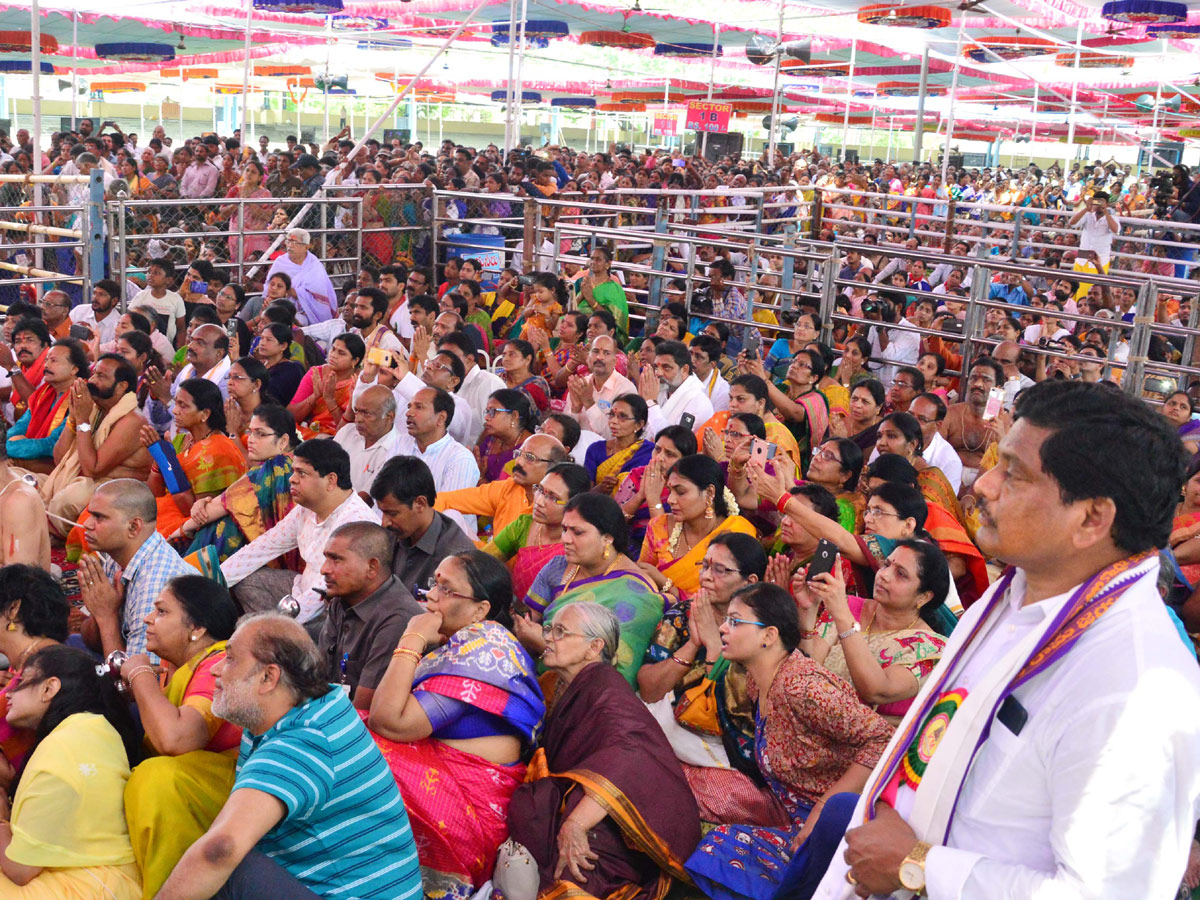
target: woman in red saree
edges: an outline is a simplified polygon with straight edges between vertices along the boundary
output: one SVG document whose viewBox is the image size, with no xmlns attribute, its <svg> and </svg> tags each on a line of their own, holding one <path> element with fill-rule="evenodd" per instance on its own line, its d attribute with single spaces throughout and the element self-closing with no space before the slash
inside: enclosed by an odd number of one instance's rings
<svg viewBox="0 0 1200 900">
<path fill-rule="evenodd" d="M 352 397 L 359 370 L 366 353 L 365 343 L 358 335 L 348 332 L 335 337 L 331 343 L 325 365 L 309 368 L 302 378 L 288 409 L 294 416 L 301 438 L 307 440 L 315 437 L 335 435 L 342 425 L 353 420 Z"/>
<path fill-rule="evenodd" d="M 523 757 L 531 748 L 541 727 L 545 706 L 533 661 L 509 631 L 512 590 L 508 571 L 499 560 L 473 549 L 441 561 L 425 599 L 428 612 L 412 618 L 372 699 L 368 723 L 399 785 L 417 844 L 426 897 L 466 899 L 491 878 L 498 847 L 506 837 L 509 798 L 526 777 Z"/>
<path fill-rule="evenodd" d="M 618 645 L 618 621 L 614 614 L 598 604 L 582 601 L 563 606 L 551 625 L 543 627 L 548 645 L 542 659 L 550 671 L 543 681 L 555 685 L 541 748 L 531 764 L 532 780 L 517 789 L 510 803 L 508 820 L 513 842 L 502 854 L 518 859 L 532 857 L 538 871 L 537 897 L 541 900 L 564 900 L 568 897 L 610 900 L 662 900 L 675 878 L 688 881 L 682 864 L 700 840 L 700 826 L 697 805 L 661 727 L 612 664 Z M 533 900 L 532 885 L 508 885 L 507 872 L 497 868 L 496 885 L 508 900 Z"/>
<path fill-rule="evenodd" d="M 562 541 L 562 523 L 565 507 L 569 500 L 591 488 L 591 481 L 585 468 L 572 463 L 560 463 L 550 468 L 540 484 L 534 487 L 532 513 L 520 516 L 498 533 L 482 550 L 508 564 L 512 574 L 514 598 L 522 605 L 538 574 L 550 560 L 564 553 Z"/>
</svg>

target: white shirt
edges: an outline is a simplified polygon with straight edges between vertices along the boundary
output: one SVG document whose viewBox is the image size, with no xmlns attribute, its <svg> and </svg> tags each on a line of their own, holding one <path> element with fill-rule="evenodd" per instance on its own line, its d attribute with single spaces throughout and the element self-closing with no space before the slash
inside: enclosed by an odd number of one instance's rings
<svg viewBox="0 0 1200 900">
<path fill-rule="evenodd" d="M 223 398 L 228 398 L 227 385 L 229 372 L 233 361 L 227 354 L 210 370 L 202 374 L 198 374 L 193 363 L 187 363 L 179 372 L 172 384 L 171 393 L 173 398 L 181 383 L 190 378 L 199 377 L 209 381 L 216 385 L 219 389 Z"/>
<path fill-rule="evenodd" d="M 727 381 L 722 377 L 718 368 L 715 365 L 709 375 L 702 384 L 712 403 L 715 413 L 729 408 L 729 397 L 730 387 Z"/>
<path fill-rule="evenodd" d="M 455 393 L 450 395 L 454 403 L 454 413 L 448 430 L 451 437 L 468 447 L 475 445 L 482 430 L 482 421 L 465 400 Z M 410 372 L 406 374 L 393 390 L 396 406 L 396 415 L 397 429 L 406 434 L 399 423 L 404 422 L 408 404 L 417 392 L 430 386 Z M 352 401 L 356 402 L 359 397 L 372 383 L 363 383 L 361 377 L 355 387 Z"/>
<path fill-rule="evenodd" d="M 585 429 L 581 429 L 580 438 L 571 452 L 572 460 L 579 465 L 584 465 L 588 448 L 593 444 L 606 439 L 592 431 Z"/>
<path fill-rule="evenodd" d="M 409 302 L 407 296 L 388 321 L 389 327 L 403 340 L 410 341 L 415 333 L 415 329 L 411 323 Z"/>
<path fill-rule="evenodd" d="M 1114 234 L 1109 225 L 1105 215 L 1097 216 L 1090 210 L 1083 215 L 1077 226 L 1080 233 L 1079 251 L 1094 251 L 1106 268 L 1109 264 Z"/>
<path fill-rule="evenodd" d="M 69 317 L 73 323 L 90 325 L 99 337 L 100 344 L 106 343 L 115 340 L 115 329 L 121 317 L 120 311 L 115 307 L 107 314 L 103 320 L 97 321 L 90 303 L 83 303 L 70 310 Z"/>
<path fill-rule="evenodd" d="M 338 430 L 334 439 L 349 455 L 352 486 L 356 493 L 368 493 L 378 471 L 386 461 L 397 454 L 398 435 L 393 429 L 369 447 L 366 446 L 366 440 L 358 431 L 354 424 L 347 424 Z"/>
<path fill-rule="evenodd" d="M 900 366 L 915 366 L 919 358 L 920 335 L 916 332 L 888 329 L 889 342 L 886 349 L 880 349 L 877 329 L 873 328 L 871 333 L 872 357 L 889 361 L 893 364 L 880 366 L 876 373 L 878 378 L 887 389 Z M 912 325 L 907 319 L 901 319 L 901 324 Z"/>
<path fill-rule="evenodd" d="M 221 567 L 226 583 L 231 587 L 282 554 L 297 548 L 304 562 L 304 569 L 294 580 L 291 595 L 301 606 L 299 621 L 305 622 L 314 617 L 323 609 L 323 600 L 314 590 L 325 586 L 320 570 L 324 560 L 323 551 L 329 536 L 342 524 L 361 521 L 379 524 L 382 520 L 379 512 L 369 507 L 353 492 L 323 521 L 319 522 L 311 509 L 297 505 L 276 525 L 225 560 Z"/>
<path fill-rule="evenodd" d="M 1154 574 L 1144 577 L 1087 630 L 1067 654 L 1013 692 L 1029 716 L 1018 736 L 995 720 L 965 779 L 945 846 L 935 846 L 926 857 L 926 887 L 930 900 L 1009 900 L 1015 898 L 1113 900 L 1175 897 L 1200 809 L 1200 680 L 1194 655 L 1185 648 L 1157 593 Z M 1064 606 L 1072 591 L 1023 607 L 1025 579 L 1018 570 L 996 625 L 963 656 L 961 674 L 948 687 L 971 687 L 1021 639 Z M 813 897 L 823 900 L 854 897 L 845 881 L 844 840 Z M 968 610 L 953 636 L 966 635 L 986 606 L 990 592 Z M 901 786 L 896 809 L 903 817 L 911 809 L 914 792 Z"/>
<path fill-rule="evenodd" d="M 128 307 L 148 306 L 167 318 L 166 338 L 170 341 L 174 341 L 176 332 L 176 319 L 185 317 L 186 309 L 183 298 L 176 292 L 168 290 L 161 299 L 154 297 L 150 288 L 145 288 L 137 293 Z"/>
<path fill-rule="evenodd" d="M 658 402 L 649 404 L 649 412 L 646 434 L 655 435 L 664 428 L 670 425 L 681 424 L 682 415 L 689 414 L 694 417 L 691 430 L 709 420 L 714 414 L 713 405 L 697 377 L 693 373 L 689 375 L 674 392 L 668 395 L 666 387 L 660 391 Z"/>
<path fill-rule="evenodd" d="M 616 396 L 638 392 L 634 383 L 614 369 L 604 383 L 598 389 L 595 384 L 595 374 L 589 373 L 586 377 L 593 388 L 593 404 L 584 410 L 575 409 L 574 398 L 568 393 L 564 411 L 576 419 L 581 427 L 593 431 L 606 440 L 611 437 L 608 418 L 608 413 Z"/>
<path fill-rule="evenodd" d="M 430 468 L 436 490 L 441 493 L 477 486 L 480 478 L 479 466 L 470 450 L 457 441 L 448 433 L 421 451 L 415 439 L 405 431 L 396 430 L 396 454 L 418 457 Z M 454 510 L 448 510 L 444 513 L 458 524 L 467 535 L 475 535 L 478 530 L 476 516 L 466 515 Z"/>
<path fill-rule="evenodd" d="M 961 485 L 963 465 L 961 459 L 950 443 L 940 433 L 935 431 L 933 437 L 928 442 L 922 454 L 923 458 L 931 465 L 940 469 L 956 493 L 961 489 Z"/>
<path fill-rule="evenodd" d="M 456 395 L 467 401 L 468 405 L 482 417 L 488 399 L 492 393 L 505 387 L 503 380 L 493 373 L 476 365 L 465 377 Z"/>
</svg>

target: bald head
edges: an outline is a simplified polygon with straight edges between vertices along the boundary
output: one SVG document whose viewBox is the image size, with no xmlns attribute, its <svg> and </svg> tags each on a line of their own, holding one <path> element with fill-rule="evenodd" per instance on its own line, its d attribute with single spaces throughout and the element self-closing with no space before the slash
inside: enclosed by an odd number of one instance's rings
<svg viewBox="0 0 1200 900">
<path fill-rule="evenodd" d="M 197 327 L 192 331 L 187 347 L 186 355 L 187 361 L 193 365 L 198 375 L 207 372 L 217 365 L 228 352 L 229 336 L 223 328 L 214 324 L 205 324 Z"/>
<path fill-rule="evenodd" d="M 250 654 L 261 667 L 273 668 L 278 687 L 291 692 L 295 706 L 328 693 L 329 687 L 323 662 L 315 644 L 302 625 L 290 617 L 274 612 L 267 612 L 244 617 L 230 642 L 236 644 L 239 655 Z M 225 679 L 229 675 L 226 666 Z"/>
<path fill-rule="evenodd" d="M 1017 343 L 1010 341 L 1002 341 L 995 349 L 992 355 L 995 360 L 1005 367 L 1007 373 L 1011 368 L 1016 366 L 1020 355 L 1020 348 Z"/>
<path fill-rule="evenodd" d="M 603 385 L 615 369 L 617 361 L 617 344 L 613 337 L 606 335 L 600 335 L 592 340 L 588 356 L 588 365 L 597 386 Z"/>
<path fill-rule="evenodd" d="M 512 474 L 513 480 L 530 489 L 541 481 L 550 467 L 560 462 L 569 461 L 569 455 L 562 443 L 551 435 L 538 433 L 533 435 L 526 440 L 515 458 Z"/>
<path fill-rule="evenodd" d="M 350 552 L 366 561 L 375 560 L 379 562 L 382 568 L 390 570 L 393 556 L 393 540 L 385 528 L 372 522 L 351 522 L 341 526 L 331 534 L 330 539 L 336 538 L 345 541 Z"/>
<path fill-rule="evenodd" d="M 152 527 L 156 523 L 157 515 L 156 499 L 148 485 L 133 479 L 123 478 L 109 481 L 96 488 L 93 497 L 102 496 L 112 509 L 120 513 L 128 520 L 139 519 Z"/>
</svg>

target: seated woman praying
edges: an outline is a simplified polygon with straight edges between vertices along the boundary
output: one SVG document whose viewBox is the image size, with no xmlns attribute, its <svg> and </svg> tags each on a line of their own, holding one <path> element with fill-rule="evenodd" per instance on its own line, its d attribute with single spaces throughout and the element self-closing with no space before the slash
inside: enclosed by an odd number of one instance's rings
<svg viewBox="0 0 1200 900">
<path fill-rule="evenodd" d="M 796 604 L 788 592 L 773 584 L 755 584 L 734 593 L 720 629 L 725 657 L 746 667 L 750 697 L 756 704 L 755 752 L 760 771 L 792 821 L 787 828 L 772 828 L 750 825 L 724 825 L 709 834 L 685 865 L 699 887 L 713 900 L 768 900 L 776 896 L 810 896 L 840 842 L 863 786 L 891 737 L 892 726 L 861 702 L 850 685 L 809 658 L 798 647 L 801 635 Z"/>
<path fill-rule="evenodd" d="M 648 463 L 655 445 L 643 436 L 648 417 L 648 408 L 644 399 L 638 395 L 630 393 L 620 395 L 614 399 L 607 415 L 611 436 L 608 440 L 594 442 L 586 451 L 584 463 L 598 491 L 611 495 L 616 491 L 625 473 Z"/>
<path fill-rule="evenodd" d="M 513 793 L 526 777 L 526 760 L 540 731 L 545 708 L 533 661 L 510 632 L 512 583 L 505 565 L 482 551 L 470 550 L 442 560 L 426 597 L 426 613 L 411 618 L 373 698 L 367 722 L 402 791 L 419 852 L 426 897 L 468 898 L 491 878 L 497 850 L 508 833 L 507 806 Z"/>
<path fill-rule="evenodd" d="M 134 654 L 127 659 L 120 672 L 138 709 L 148 749 L 157 754 L 135 767 L 125 790 L 125 812 L 135 856 L 142 874 L 143 900 L 152 900 L 188 847 L 208 830 L 232 789 L 242 730 L 213 714 L 214 669 L 225 657 L 225 643 L 234 632 L 239 612 L 227 589 L 202 575 L 183 575 L 170 580 L 159 595 L 147 619 L 146 648 L 172 667 L 173 672 L 164 692 L 146 654 Z"/>
<path fill-rule="evenodd" d="M 138 900 L 142 895 L 141 881 L 126 825 L 123 797 L 131 766 L 141 758 L 136 727 L 112 680 L 97 673 L 95 659 L 86 652 L 60 645 L 39 649 L 25 661 L 20 681 L 9 692 L 8 724 L 36 733 L 36 741 L 16 780 L 11 810 L 4 794 L 0 800 L 0 897 L 20 900 Z"/>
<path fill-rule="evenodd" d="M 565 605 L 544 628 L 549 706 L 542 746 L 531 765 L 531 779 L 516 790 L 509 805 L 508 822 L 512 840 L 501 849 L 494 881 L 506 900 L 561 900 L 573 896 L 646 900 L 664 897 L 673 879 L 686 879 L 682 865 L 701 837 L 697 808 L 671 747 L 656 721 L 613 665 L 619 642 L 619 624 L 614 613 L 597 604 L 583 601 Z"/>
</svg>

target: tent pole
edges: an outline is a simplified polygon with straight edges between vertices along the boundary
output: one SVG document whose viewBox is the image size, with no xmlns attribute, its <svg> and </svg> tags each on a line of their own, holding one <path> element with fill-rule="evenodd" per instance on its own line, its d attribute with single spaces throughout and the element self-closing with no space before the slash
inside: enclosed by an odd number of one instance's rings
<svg viewBox="0 0 1200 900">
<path fill-rule="evenodd" d="M 954 68 L 947 117 L 947 128 L 943 152 L 941 171 L 943 185 L 947 185 L 947 176 L 955 114 L 955 104 L 959 77 L 961 69 L 961 54 L 965 25 L 965 16 L 961 16 L 956 45 Z"/>
<path fill-rule="evenodd" d="M 514 145 L 521 145 L 521 140 L 524 86 L 523 81 L 523 67 L 527 48 L 526 29 L 528 10 L 528 0 L 521 0 L 521 8 L 516 51 L 516 82 L 513 94 L 513 137 Z"/>
<path fill-rule="evenodd" d="M 716 62 L 719 44 L 720 27 L 719 23 L 713 25 L 713 44 L 711 56 L 711 60 L 710 77 L 707 89 L 706 99 L 711 101 L 713 93 L 713 86 L 715 79 Z M 708 131 L 703 131 L 701 137 L 701 156 L 703 157 L 706 153 L 708 138 Z"/>
<path fill-rule="evenodd" d="M 846 90 L 847 94 L 844 113 L 841 141 L 842 161 L 845 162 L 848 137 L 850 111 L 853 94 L 853 80 L 855 72 L 857 41 L 852 38 L 851 53 Z"/>
<path fill-rule="evenodd" d="M 40 76 L 41 57 L 40 38 L 40 15 L 39 0 L 31 0 L 31 36 L 32 58 L 31 62 L 33 119 L 32 136 L 33 147 L 32 158 L 33 174 L 38 175 L 42 173 L 42 157 L 41 142 L 42 126 Z M 43 195 L 41 183 L 35 183 L 33 187 L 33 206 L 41 207 Z M 43 268 L 43 250 L 40 242 L 35 250 L 35 266 L 39 269 Z M 41 285 L 36 285 L 35 290 L 36 296 L 42 296 Z"/>
<path fill-rule="evenodd" d="M 506 87 L 504 155 L 504 161 L 507 162 L 509 154 L 513 147 L 512 129 L 513 93 L 515 78 L 515 66 L 517 15 L 517 0 L 510 0 L 510 7 L 509 26 L 507 34 L 508 40 L 508 67 Z"/>
<path fill-rule="evenodd" d="M 71 80 L 71 127 L 73 131 L 77 128 L 77 68 L 78 46 L 78 10 L 72 10 L 72 57 Z"/>
<path fill-rule="evenodd" d="M 243 68 L 243 81 L 242 104 L 240 126 L 243 132 L 243 144 L 248 140 L 249 128 L 247 124 L 248 116 L 248 104 L 249 98 L 248 83 L 249 79 L 251 50 L 250 44 L 253 7 L 253 0 L 247 0 L 247 12 L 245 26 L 245 56 Z"/>
<path fill-rule="evenodd" d="M 780 0 L 779 7 L 777 46 L 775 53 L 772 98 L 769 133 L 769 144 L 767 164 L 768 171 L 773 171 L 775 165 L 780 101 L 779 88 L 784 30 L 785 0 Z"/>
<path fill-rule="evenodd" d="M 1077 31 L 1074 62 L 1072 69 L 1071 107 L 1068 116 L 1068 154 L 1074 154 L 1074 140 L 1078 86 L 1079 80 L 1079 71 L 1083 33 L 1083 22 L 1081 18 L 1077 27 Z"/>
<path fill-rule="evenodd" d="M 930 47 L 926 42 L 921 61 L 918 100 L 916 115 L 916 124 L 913 142 L 913 161 L 919 163 L 921 157 L 923 140 L 925 109 L 927 94 L 930 54 Z"/>
</svg>

